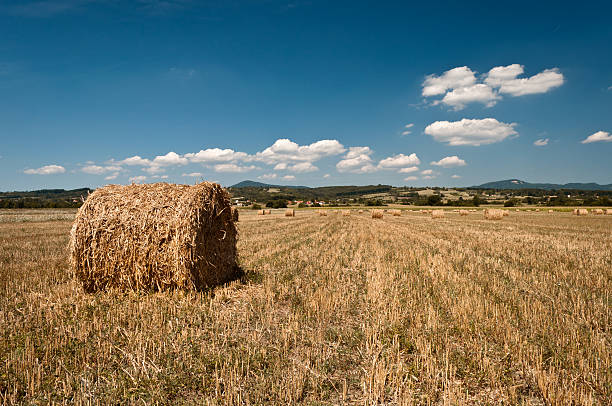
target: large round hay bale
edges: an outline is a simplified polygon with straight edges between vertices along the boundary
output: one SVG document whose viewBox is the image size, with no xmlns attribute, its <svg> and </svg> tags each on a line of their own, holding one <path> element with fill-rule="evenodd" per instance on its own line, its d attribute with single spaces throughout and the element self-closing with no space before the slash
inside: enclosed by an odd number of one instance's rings
<svg viewBox="0 0 612 406">
<path fill-rule="evenodd" d="M 498 220 L 503 219 L 504 215 L 504 210 L 498 209 L 492 209 L 486 208 L 483 213 L 485 218 L 485 219 L 492 220 Z"/>
<path fill-rule="evenodd" d="M 342 210 L 342 216 L 350 216 L 351 212 L 350 214 L 350 210 Z"/>
<path fill-rule="evenodd" d="M 266 215 L 270 215 L 271 213 L 271 209 L 266 209 L 265 212 Z"/>
<path fill-rule="evenodd" d="M 327 211 L 323 210 L 319 210 L 318 212 L 319 216 L 327 216 Z"/>
<path fill-rule="evenodd" d="M 445 217 L 445 213 L 444 210 L 432 210 L 431 213 L 431 217 L 434 218 L 443 218 Z"/>
<path fill-rule="evenodd" d="M 236 248 L 237 232 L 232 216 L 229 194 L 219 184 L 205 182 L 192 186 L 163 183 L 121 186 L 111 185 L 98 189 L 89 196 L 77 213 L 71 232 L 69 248 L 71 268 L 75 276 L 89 292 L 110 288 L 139 290 L 200 289 L 220 284 L 236 278 L 240 273 L 236 260 Z"/>
<path fill-rule="evenodd" d="M 469 214 L 468 210 L 461 210 L 459 211 L 460 215 L 461 216 L 467 216 Z"/>
<path fill-rule="evenodd" d="M 605 211 L 605 215 L 612 215 L 612 209 L 606 209 Z"/>
<path fill-rule="evenodd" d="M 580 216 L 584 216 L 588 215 L 589 212 L 588 209 L 577 209 L 577 215 Z"/>
<path fill-rule="evenodd" d="M 285 212 L 285 216 L 288 217 L 295 217 L 295 210 L 293 209 L 286 209 Z"/>
<path fill-rule="evenodd" d="M 383 211 L 381 210 L 372 210 L 371 213 L 371 218 L 375 219 L 379 219 L 383 218 Z"/>
<path fill-rule="evenodd" d="M 261 209 L 259 210 L 258 211 L 258 215 L 264 215 L 266 214 L 266 210 L 262 209 Z"/>
<path fill-rule="evenodd" d="M 604 210 L 602 209 L 594 209 L 593 212 L 593 214 L 598 215 L 602 215 L 604 214 Z"/>
</svg>

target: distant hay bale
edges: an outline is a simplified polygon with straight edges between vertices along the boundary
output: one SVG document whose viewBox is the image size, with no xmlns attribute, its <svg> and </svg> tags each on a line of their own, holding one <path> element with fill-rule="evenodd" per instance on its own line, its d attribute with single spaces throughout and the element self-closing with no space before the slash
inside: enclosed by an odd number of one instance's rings
<svg viewBox="0 0 612 406">
<path fill-rule="evenodd" d="M 594 209 L 593 212 L 594 215 L 603 215 L 604 213 L 603 209 Z"/>
<path fill-rule="evenodd" d="M 605 211 L 605 215 L 612 215 L 612 209 L 606 209 Z"/>
<path fill-rule="evenodd" d="M 520 212 L 520 210 L 518 209 L 515 210 L 516 212 Z"/>
<path fill-rule="evenodd" d="M 589 213 L 587 209 L 577 209 L 577 215 L 580 216 L 585 216 L 589 214 L 587 213 Z"/>
<path fill-rule="evenodd" d="M 266 209 L 265 212 L 266 215 L 270 215 L 271 213 L 271 209 Z"/>
<path fill-rule="evenodd" d="M 507 210 L 502 210 L 503 214 L 504 217 L 509 216 L 509 211 Z"/>
<path fill-rule="evenodd" d="M 285 217 L 295 217 L 295 209 L 286 209 L 285 212 Z"/>
<path fill-rule="evenodd" d="M 383 217 L 383 211 L 381 210 L 372 210 L 371 213 L 371 218 L 376 219 L 382 219 Z"/>
<path fill-rule="evenodd" d="M 200 289 L 217 285 L 233 279 L 240 273 L 236 260 L 237 231 L 233 220 L 229 194 L 219 184 L 203 182 L 193 186 L 162 183 L 123 186 L 111 185 L 98 189 L 90 195 L 78 211 L 71 230 L 69 246 L 69 259 L 73 274 L 82 284 L 86 291 L 92 292 L 111 288 L 137 290 Z"/>
<path fill-rule="evenodd" d="M 549 208 L 548 213 L 554 213 L 554 210 L 550 209 Z"/>
<path fill-rule="evenodd" d="M 535 209 L 536 212 L 539 212 L 541 210 L 539 209 Z"/>
<path fill-rule="evenodd" d="M 402 211 L 398 209 L 394 210 L 392 210 L 392 215 L 396 217 L 398 217 L 402 215 Z"/>
<path fill-rule="evenodd" d="M 434 218 L 443 218 L 445 217 L 445 213 L 444 210 L 433 210 L 431 213 L 431 217 Z"/>
<path fill-rule="evenodd" d="M 350 214 L 350 210 L 342 210 L 342 216 L 350 216 L 351 212 Z"/>
<path fill-rule="evenodd" d="M 467 216 L 469 214 L 468 210 L 461 210 L 459 211 L 460 215 L 461 216 Z"/>
<path fill-rule="evenodd" d="M 485 219 L 494 220 L 498 220 L 503 219 L 504 215 L 504 210 L 498 209 L 485 209 L 484 211 L 484 215 Z"/>
<path fill-rule="evenodd" d="M 580 210 L 576 208 L 575 209 L 574 208 L 572 212 L 573 214 L 574 215 L 578 215 L 578 210 Z"/>
<path fill-rule="evenodd" d="M 234 222 L 238 222 L 239 220 L 239 213 L 237 208 L 233 208 L 231 209 L 232 215 L 232 219 Z"/>
<path fill-rule="evenodd" d="M 363 210 L 359 209 L 361 210 L 358 210 L 358 214 L 363 214 Z"/>
<path fill-rule="evenodd" d="M 319 216 L 327 216 L 327 212 L 324 210 L 319 210 L 318 212 Z"/>
<path fill-rule="evenodd" d="M 266 214 L 266 210 L 260 209 L 262 210 L 258 210 L 258 215 L 264 215 Z"/>
</svg>

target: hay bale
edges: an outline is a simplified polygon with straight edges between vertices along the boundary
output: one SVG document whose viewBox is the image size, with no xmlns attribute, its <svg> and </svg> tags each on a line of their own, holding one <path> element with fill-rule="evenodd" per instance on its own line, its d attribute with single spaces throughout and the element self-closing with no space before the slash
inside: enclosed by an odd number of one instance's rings
<svg viewBox="0 0 612 406">
<path fill-rule="evenodd" d="M 238 222 L 239 220 L 239 213 L 237 208 L 232 207 L 231 210 L 232 215 L 232 219 L 234 222 Z"/>
<path fill-rule="evenodd" d="M 468 210 L 461 210 L 459 211 L 460 215 L 461 216 L 467 216 L 469 214 Z"/>
<path fill-rule="evenodd" d="M 382 219 L 383 217 L 383 211 L 381 210 L 372 210 L 371 213 L 371 218 L 376 219 Z"/>
<path fill-rule="evenodd" d="M 266 209 L 265 212 L 266 215 L 270 215 L 271 213 L 271 209 Z"/>
<path fill-rule="evenodd" d="M 603 215 L 604 213 L 603 209 L 594 209 L 593 212 L 594 215 Z"/>
<path fill-rule="evenodd" d="M 258 210 L 258 215 L 264 215 L 266 214 L 266 210 L 260 209 L 262 210 Z"/>
<path fill-rule="evenodd" d="M 358 210 L 358 214 L 363 214 L 363 210 L 359 209 L 361 210 Z"/>
<path fill-rule="evenodd" d="M 498 209 L 485 209 L 484 211 L 484 215 L 485 219 L 492 220 L 498 220 L 503 219 L 504 215 L 504 213 L 503 215 L 504 210 Z"/>
<path fill-rule="evenodd" d="M 327 216 L 327 212 L 324 210 L 319 210 L 318 212 L 319 216 Z"/>
<path fill-rule="evenodd" d="M 606 209 L 605 211 L 605 215 L 612 215 L 612 209 Z"/>
<path fill-rule="evenodd" d="M 554 210 L 550 209 L 549 208 L 548 213 L 554 213 Z"/>
<path fill-rule="evenodd" d="M 435 210 L 431 211 L 431 217 L 434 218 L 443 218 L 445 217 L 445 213 L 444 210 Z"/>
<path fill-rule="evenodd" d="M 342 210 L 342 216 L 350 216 L 351 212 L 350 214 L 350 210 Z"/>
<path fill-rule="evenodd" d="M 285 212 L 285 217 L 295 217 L 295 209 L 286 209 Z"/>
<path fill-rule="evenodd" d="M 516 209 L 516 212 L 520 212 L 520 210 L 518 209 Z"/>
<path fill-rule="evenodd" d="M 398 217 L 402 215 L 402 211 L 398 209 L 394 210 L 392 210 L 392 213 L 394 217 Z"/>
<path fill-rule="evenodd" d="M 509 216 L 509 211 L 507 210 L 502 210 L 503 214 L 504 217 Z"/>
<path fill-rule="evenodd" d="M 580 216 L 585 216 L 589 214 L 587 213 L 589 213 L 587 209 L 577 209 L 577 215 Z"/>
<path fill-rule="evenodd" d="M 162 183 L 123 186 L 111 185 L 98 189 L 89 196 L 77 213 L 71 232 L 69 247 L 71 268 L 74 275 L 88 292 L 110 288 L 139 290 L 200 289 L 217 285 L 236 278 L 241 273 L 236 262 L 237 253 L 236 248 L 237 232 L 232 216 L 229 193 L 216 183 L 203 182 L 193 186 Z"/>
</svg>

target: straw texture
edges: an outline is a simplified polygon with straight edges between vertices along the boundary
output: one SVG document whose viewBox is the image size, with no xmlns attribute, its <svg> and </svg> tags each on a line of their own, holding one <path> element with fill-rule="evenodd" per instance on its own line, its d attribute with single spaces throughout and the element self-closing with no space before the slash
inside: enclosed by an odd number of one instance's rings
<svg viewBox="0 0 612 406">
<path fill-rule="evenodd" d="M 162 183 L 124 186 L 110 185 L 97 190 L 89 196 L 77 213 L 71 232 L 69 247 L 71 267 L 75 276 L 82 284 L 87 292 L 113 288 L 140 290 L 201 289 L 229 281 L 239 276 L 240 271 L 236 262 L 237 231 L 233 220 L 229 194 L 218 184 L 204 182 L 193 186 Z"/>
</svg>

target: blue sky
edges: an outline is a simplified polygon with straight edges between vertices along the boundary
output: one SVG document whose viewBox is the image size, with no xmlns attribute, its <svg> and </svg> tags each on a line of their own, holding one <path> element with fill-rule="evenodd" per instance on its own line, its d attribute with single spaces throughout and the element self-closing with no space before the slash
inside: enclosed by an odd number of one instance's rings
<svg viewBox="0 0 612 406">
<path fill-rule="evenodd" d="M 534 182 L 612 182 L 612 31 L 610 2 L 514 2 L 495 9 L 486 3 L 441 2 L 415 6 L 406 2 L 314 1 L 148 1 L 45 0 L 41 1 L 2 1 L 0 7 L 0 191 L 46 188 L 71 188 L 118 183 L 164 181 L 190 183 L 203 179 L 230 185 L 246 178 L 277 184 L 311 185 L 369 184 L 467 186 L 513 177 Z"/>
</svg>

